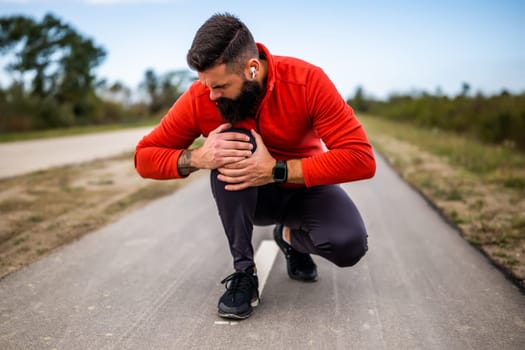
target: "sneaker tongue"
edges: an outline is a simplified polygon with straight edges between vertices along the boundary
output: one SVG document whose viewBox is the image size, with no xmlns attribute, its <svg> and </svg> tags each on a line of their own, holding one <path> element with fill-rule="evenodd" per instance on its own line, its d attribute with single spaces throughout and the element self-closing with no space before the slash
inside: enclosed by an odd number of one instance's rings
<svg viewBox="0 0 525 350">
<path fill-rule="evenodd" d="M 287 244 L 291 246 L 291 231 L 289 227 L 283 226 L 282 231 L 282 237 L 283 241 L 287 243 Z"/>
</svg>

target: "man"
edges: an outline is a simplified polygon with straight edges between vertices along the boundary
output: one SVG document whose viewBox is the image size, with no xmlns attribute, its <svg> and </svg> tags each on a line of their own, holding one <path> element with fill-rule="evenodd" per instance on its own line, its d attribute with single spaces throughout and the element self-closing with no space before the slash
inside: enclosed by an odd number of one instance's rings
<svg viewBox="0 0 525 350">
<path fill-rule="evenodd" d="M 197 32 L 187 56 L 188 65 L 198 73 L 198 79 L 175 103 L 157 127 L 140 141 L 136 148 L 135 165 L 140 176 L 157 179 L 169 179 L 185 177 L 199 169 L 211 169 L 211 187 L 233 259 L 234 273 L 223 280 L 227 289 L 219 300 L 218 312 L 221 317 L 239 319 L 248 317 L 259 300 L 258 283 L 251 239 L 254 225 L 275 225 L 274 238 L 286 258 L 289 278 L 313 283 L 318 277 L 317 267 L 309 254 L 316 254 L 342 267 L 355 265 L 367 251 L 367 234 L 359 212 L 347 194 L 338 184 L 372 177 L 375 172 L 375 162 L 372 150 L 362 127 L 333 84 L 320 68 L 298 59 L 272 55 L 264 45 L 255 42 L 248 28 L 236 17 L 227 13 L 214 15 L 203 24 Z M 188 149 L 195 139 L 202 135 L 206 137 L 203 145 L 195 149 Z"/>
</svg>

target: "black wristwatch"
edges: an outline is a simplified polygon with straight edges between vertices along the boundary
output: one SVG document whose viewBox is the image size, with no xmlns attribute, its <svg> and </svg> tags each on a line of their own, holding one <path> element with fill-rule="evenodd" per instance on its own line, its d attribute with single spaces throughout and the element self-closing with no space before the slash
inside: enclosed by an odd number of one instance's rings
<svg viewBox="0 0 525 350">
<path fill-rule="evenodd" d="M 287 165 L 286 161 L 277 160 L 276 164 L 273 168 L 272 172 L 273 180 L 277 183 L 283 183 L 287 181 L 288 176 L 288 172 Z"/>
</svg>

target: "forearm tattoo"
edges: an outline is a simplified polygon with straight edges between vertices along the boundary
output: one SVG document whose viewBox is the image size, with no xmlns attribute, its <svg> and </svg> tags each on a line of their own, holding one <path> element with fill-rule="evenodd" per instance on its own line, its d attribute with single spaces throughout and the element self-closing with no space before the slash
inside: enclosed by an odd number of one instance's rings
<svg viewBox="0 0 525 350">
<path fill-rule="evenodd" d="M 178 166 L 179 174 L 183 176 L 186 176 L 193 172 L 198 170 L 198 168 L 194 167 L 191 166 L 191 155 L 192 151 L 190 150 L 184 150 L 179 157 L 177 165 Z"/>
</svg>

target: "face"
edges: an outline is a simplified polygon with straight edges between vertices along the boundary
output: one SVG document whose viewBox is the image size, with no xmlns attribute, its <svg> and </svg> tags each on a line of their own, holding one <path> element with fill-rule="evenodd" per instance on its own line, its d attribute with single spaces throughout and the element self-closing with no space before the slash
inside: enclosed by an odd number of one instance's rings
<svg viewBox="0 0 525 350">
<path fill-rule="evenodd" d="M 246 119 L 249 117 L 254 115 L 262 93 L 261 88 L 258 82 L 245 80 L 243 83 L 239 96 L 235 99 L 231 99 L 224 97 L 219 98 L 217 101 L 217 106 L 222 115 L 224 120 L 231 123 L 235 123 Z"/>
<path fill-rule="evenodd" d="M 243 120 L 253 115 L 262 96 L 262 89 L 258 81 L 249 81 L 243 74 L 226 73 L 225 65 L 219 65 L 199 74 L 199 79 L 202 83 L 210 88 L 210 99 L 216 102 L 219 110 L 224 120 L 228 122 L 235 123 Z"/>
</svg>

